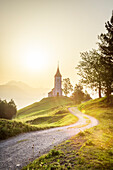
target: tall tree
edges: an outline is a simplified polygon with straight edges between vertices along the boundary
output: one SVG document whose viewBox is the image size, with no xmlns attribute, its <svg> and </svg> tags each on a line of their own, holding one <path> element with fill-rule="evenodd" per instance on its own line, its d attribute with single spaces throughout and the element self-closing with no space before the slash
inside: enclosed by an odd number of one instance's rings
<svg viewBox="0 0 113 170">
<path fill-rule="evenodd" d="M 81 53 L 81 59 L 83 60 L 81 60 L 76 68 L 77 70 L 78 68 L 78 75 L 80 75 L 82 79 L 81 78 L 81 83 L 85 84 L 86 85 L 90 88 L 94 89 L 98 89 L 99 97 L 100 99 L 101 97 L 101 92 L 103 88 L 102 89 L 103 74 L 105 69 L 103 65 L 102 66 L 101 57 L 102 57 L 97 51 L 93 49 L 92 51 Z"/>
<path fill-rule="evenodd" d="M 105 22 L 105 27 L 107 31 L 107 33 L 103 34 L 102 34 L 98 37 L 99 39 L 98 46 L 99 44 L 99 49 L 101 53 L 103 56 L 102 60 L 103 64 L 104 65 L 106 69 L 105 76 L 105 82 L 104 80 L 106 88 L 106 93 L 108 101 L 109 101 L 109 99 L 110 95 L 113 90 L 112 88 L 113 82 L 113 12 L 112 10 L 112 15 L 111 20 L 106 23 Z"/>
<path fill-rule="evenodd" d="M 71 83 L 69 78 L 65 78 L 64 80 L 63 78 L 63 91 L 66 97 L 73 89 L 73 87 Z"/>
</svg>

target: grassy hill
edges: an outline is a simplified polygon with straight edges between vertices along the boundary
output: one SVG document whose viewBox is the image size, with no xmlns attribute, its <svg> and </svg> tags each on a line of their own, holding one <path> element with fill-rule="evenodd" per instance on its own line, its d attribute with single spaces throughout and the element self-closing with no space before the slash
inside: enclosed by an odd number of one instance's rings
<svg viewBox="0 0 113 170">
<path fill-rule="evenodd" d="M 56 109 L 57 108 L 61 106 L 61 107 L 68 104 L 68 105 L 73 103 L 73 102 L 70 98 L 62 96 L 63 97 L 57 97 L 43 98 L 40 102 L 36 102 L 33 104 L 19 110 L 17 114 L 17 117 L 20 118 L 26 117 L 26 115 L 34 115 L 41 111 L 42 112 L 48 110 Z"/>
<path fill-rule="evenodd" d="M 62 143 L 49 152 L 48 154 L 44 155 L 33 162 L 26 167 L 23 168 L 23 170 L 27 170 L 27 168 L 32 169 L 66 169 L 64 170 L 71 169 L 76 169 L 74 170 L 82 169 L 101 170 L 99 169 L 113 170 L 113 103 L 112 105 L 107 103 L 106 97 L 104 97 L 104 98 L 92 100 L 84 103 L 80 105 L 78 107 L 82 112 L 87 114 L 93 116 L 99 120 L 99 125 L 83 132 L 81 132 L 77 135 L 73 137 L 69 140 Z M 112 98 L 113 100 L 113 95 Z"/>
<path fill-rule="evenodd" d="M 61 96 L 63 97 L 57 97 L 45 98 L 40 101 L 26 107 L 18 111 L 15 119 L 9 121 L 4 119 L 0 119 L 0 139 L 5 139 L 12 136 L 16 135 L 20 133 L 26 132 L 33 131 L 50 128 L 61 126 L 63 126 L 75 123 L 78 119 L 78 118 L 71 114 L 68 110 L 69 105 L 72 105 L 73 103 L 73 102 L 70 98 Z"/>
<path fill-rule="evenodd" d="M 37 127 L 48 128 L 52 127 L 61 126 L 67 125 L 73 123 L 77 121 L 77 118 L 71 114 L 69 112 L 66 106 L 72 105 L 73 103 L 73 102 L 70 98 L 61 96 L 63 97 L 57 97 L 45 98 L 40 101 L 26 107 L 18 111 L 17 115 L 16 120 L 19 120 L 25 123 L 30 123 L 28 124 L 34 125 Z"/>
</svg>

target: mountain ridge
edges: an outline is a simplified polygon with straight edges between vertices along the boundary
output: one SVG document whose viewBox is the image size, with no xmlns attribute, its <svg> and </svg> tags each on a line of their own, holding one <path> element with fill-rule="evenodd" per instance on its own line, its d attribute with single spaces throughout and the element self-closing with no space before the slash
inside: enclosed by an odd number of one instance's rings
<svg viewBox="0 0 113 170">
<path fill-rule="evenodd" d="M 17 81 L 14 80 L 10 81 L 4 84 L 0 84 L 0 98 L 2 99 L 11 100 L 9 99 L 14 99 L 14 100 L 16 104 L 18 109 L 19 109 L 28 105 L 36 101 L 38 101 L 42 98 L 48 95 L 47 94 L 47 93 L 49 89 L 47 88 L 34 88 L 25 83 L 21 81 Z"/>
</svg>

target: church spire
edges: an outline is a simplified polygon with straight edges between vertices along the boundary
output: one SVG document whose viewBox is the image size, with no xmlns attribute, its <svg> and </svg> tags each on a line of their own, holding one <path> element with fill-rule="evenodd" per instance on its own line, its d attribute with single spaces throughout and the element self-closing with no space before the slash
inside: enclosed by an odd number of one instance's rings
<svg viewBox="0 0 113 170">
<path fill-rule="evenodd" d="M 56 71 L 55 77 L 61 77 L 61 74 L 59 70 L 59 62 L 58 60 L 57 73 Z"/>
<path fill-rule="evenodd" d="M 57 70 L 59 67 L 59 60 L 58 63 Z"/>
</svg>

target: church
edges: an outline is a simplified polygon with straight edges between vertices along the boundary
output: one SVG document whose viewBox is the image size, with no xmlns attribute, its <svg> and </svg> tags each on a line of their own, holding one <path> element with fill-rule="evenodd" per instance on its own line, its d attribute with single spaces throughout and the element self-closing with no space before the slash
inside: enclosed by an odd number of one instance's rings
<svg viewBox="0 0 113 170">
<path fill-rule="evenodd" d="M 59 70 L 59 66 L 58 64 L 56 75 L 55 73 L 54 80 L 54 88 L 48 93 L 48 97 L 61 96 L 62 96 L 62 76 Z"/>
</svg>

